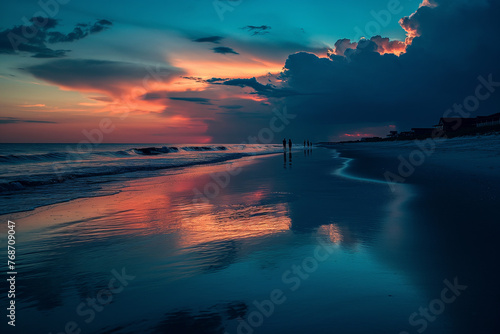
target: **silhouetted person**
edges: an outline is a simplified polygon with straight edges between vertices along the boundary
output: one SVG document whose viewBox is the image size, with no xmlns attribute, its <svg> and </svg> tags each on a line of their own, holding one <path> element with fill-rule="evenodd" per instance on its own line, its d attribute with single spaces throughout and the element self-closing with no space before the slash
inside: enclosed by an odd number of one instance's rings
<svg viewBox="0 0 500 334">
<path fill-rule="evenodd" d="M 286 150 L 286 138 L 284 138 L 283 141 L 283 146 L 285 152 Z"/>
<path fill-rule="evenodd" d="M 292 147 L 292 142 L 290 138 L 289 140 L 288 142 L 289 148 L 290 152 Z"/>
</svg>

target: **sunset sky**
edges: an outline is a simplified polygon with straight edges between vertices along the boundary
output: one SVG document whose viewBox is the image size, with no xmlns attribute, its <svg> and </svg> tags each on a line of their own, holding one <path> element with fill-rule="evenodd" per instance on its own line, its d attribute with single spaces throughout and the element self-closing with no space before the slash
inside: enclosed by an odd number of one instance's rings
<svg viewBox="0 0 500 334">
<path fill-rule="evenodd" d="M 72 0 L 48 1 L 46 7 L 34 0 L 2 2 L 0 14 L 0 142 L 78 142 L 85 138 L 84 132 L 98 129 L 103 119 L 110 119 L 114 130 L 104 135 L 103 142 L 143 143 L 238 143 L 258 134 L 261 129 L 269 126 L 275 108 L 296 116 L 284 130 L 275 134 L 275 143 L 285 136 L 301 140 L 306 137 L 316 141 L 355 138 L 367 135 L 385 135 L 388 131 L 435 125 L 445 112 L 474 92 L 480 76 L 500 81 L 498 59 L 499 1 L 431 0 L 389 0 L 318 1 L 272 0 L 215 1 L 211 0 L 157 1 L 118 1 Z M 499 97 L 494 94 L 473 111 L 472 116 L 494 113 Z"/>
</svg>

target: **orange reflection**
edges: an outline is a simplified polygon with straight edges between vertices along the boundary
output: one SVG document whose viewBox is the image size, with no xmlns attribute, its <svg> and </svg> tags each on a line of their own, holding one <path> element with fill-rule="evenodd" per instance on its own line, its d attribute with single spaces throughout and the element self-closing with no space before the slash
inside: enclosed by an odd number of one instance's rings
<svg viewBox="0 0 500 334">
<path fill-rule="evenodd" d="M 56 235 L 65 238 L 72 238 L 76 235 L 81 242 L 101 240 L 120 237 L 133 238 L 146 235 L 170 235 L 172 239 L 165 247 L 190 247 L 208 243 L 229 240 L 237 240 L 261 237 L 286 232 L 291 228 L 288 203 L 265 204 L 269 191 L 261 188 L 250 192 L 234 194 L 229 187 L 221 189 L 220 195 L 213 199 L 211 203 L 193 203 L 195 188 L 202 189 L 212 178 L 213 173 L 226 171 L 227 165 L 206 166 L 191 167 L 188 173 L 183 173 L 179 170 L 166 170 L 164 176 L 138 179 L 121 183 L 115 190 L 111 184 L 110 191 L 115 192 L 125 186 L 125 191 L 108 196 L 81 199 L 41 208 L 28 212 L 9 215 L 9 219 L 23 222 L 22 228 L 23 232 L 38 231 L 29 235 L 43 239 L 44 235 L 50 236 Z M 239 161 L 240 167 L 256 162 L 249 161 Z M 159 248 L 154 251 L 162 254 Z"/>
<path fill-rule="evenodd" d="M 197 209 L 202 211 L 198 214 L 182 220 L 181 235 L 179 242 L 182 247 L 186 247 L 204 243 L 220 241 L 259 237 L 288 231 L 291 225 L 291 221 L 288 215 L 288 207 L 284 204 L 280 204 L 272 206 L 266 206 L 232 205 L 222 210 L 218 207 L 211 204 L 200 204 Z"/>
<path fill-rule="evenodd" d="M 328 225 L 323 225 L 318 228 L 318 233 L 322 235 L 326 235 L 334 244 L 340 244 L 344 239 L 344 237 L 340 228 L 337 224 L 332 224 Z"/>
</svg>

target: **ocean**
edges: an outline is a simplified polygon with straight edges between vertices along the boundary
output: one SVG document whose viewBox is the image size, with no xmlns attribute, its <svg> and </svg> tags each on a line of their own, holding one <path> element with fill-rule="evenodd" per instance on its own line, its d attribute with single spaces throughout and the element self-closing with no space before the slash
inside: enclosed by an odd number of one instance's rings
<svg viewBox="0 0 500 334">
<path fill-rule="evenodd" d="M 248 156 L 270 154 L 283 151 L 281 145 L 224 144 L 216 145 L 184 144 L 103 144 L 91 146 L 79 146 L 79 144 L 0 144 L 0 214 L 30 210 L 40 206 L 48 205 L 83 197 L 103 196 L 120 190 L 120 182 L 132 179 L 158 175 L 167 169 L 228 161 Z M 105 183 L 116 183 L 114 187 L 101 187 Z"/>
</svg>

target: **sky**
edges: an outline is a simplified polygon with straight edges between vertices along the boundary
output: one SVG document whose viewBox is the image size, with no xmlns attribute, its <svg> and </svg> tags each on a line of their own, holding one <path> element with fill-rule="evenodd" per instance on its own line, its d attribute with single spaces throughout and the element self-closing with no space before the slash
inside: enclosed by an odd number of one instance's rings
<svg viewBox="0 0 500 334">
<path fill-rule="evenodd" d="M 496 0 L 369 0 L 335 1 L 256 0 L 111 1 L 79 0 L 20 0 L 1 3 L 0 19 L 0 142 L 79 142 L 83 140 L 112 143 L 205 143 L 280 142 L 284 136 L 296 140 L 332 141 L 384 135 L 393 130 L 405 131 L 413 127 L 433 127 L 441 117 L 488 115 L 499 111 L 500 93 L 495 94 L 496 82 L 500 80 L 498 39 L 500 6 Z M 477 86 L 489 81 L 487 98 L 475 99 Z"/>
</svg>

